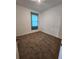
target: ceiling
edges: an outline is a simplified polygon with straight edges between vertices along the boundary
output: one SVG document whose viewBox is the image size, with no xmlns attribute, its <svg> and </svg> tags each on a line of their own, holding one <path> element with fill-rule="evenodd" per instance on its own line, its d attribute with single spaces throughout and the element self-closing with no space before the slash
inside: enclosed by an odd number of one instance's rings
<svg viewBox="0 0 79 59">
<path fill-rule="evenodd" d="M 16 4 L 23 6 L 29 9 L 36 10 L 34 11 L 42 12 L 50 8 L 60 4 L 62 3 L 62 0 L 42 0 L 42 2 L 38 3 L 40 2 L 35 2 L 31 0 L 16 0 Z"/>
</svg>

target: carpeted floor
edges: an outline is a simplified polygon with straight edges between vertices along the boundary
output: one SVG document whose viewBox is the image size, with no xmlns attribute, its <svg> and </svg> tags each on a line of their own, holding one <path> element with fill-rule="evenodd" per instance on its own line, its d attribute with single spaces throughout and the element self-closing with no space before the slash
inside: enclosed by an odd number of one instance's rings
<svg viewBox="0 0 79 59">
<path fill-rule="evenodd" d="M 58 55 L 61 42 L 61 39 L 55 37 L 42 32 L 34 32 L 36 33 L 32 33 L 30 34 L 17 37 L 18 48 L 19 52 L 20 59 L 58 59 Z"/>
</svg>

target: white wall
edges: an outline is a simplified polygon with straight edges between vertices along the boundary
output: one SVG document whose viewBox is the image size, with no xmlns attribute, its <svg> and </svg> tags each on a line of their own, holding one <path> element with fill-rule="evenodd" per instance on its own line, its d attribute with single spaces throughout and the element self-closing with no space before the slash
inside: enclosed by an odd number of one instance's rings
<svg viewBox="0 0 79 59">
<path fill-rule="evenodd" d="M 38 13 L 38 12 L 31 10 L 21 6 L 17 5 L 16 6 L 16 35 L 18 36 L 26 34 L 37 31 L 39 30 L 32 31 L 34 30 L 31 30 L 31 13 L 32 11 Z"/>
<path fill-rule="evenodd" d="M 32 11 L 34 12 L 36 12 L 36 11 L 34 11 L 26 8 L 22 6 L 16 5 L 16 34 L 17 36 L 24 35 L 24 34 L 28 34 L 28 33 L 34 32 L 40 30 L 47 33 L 53 35 L 53 36 L 59 37 L 59 38 L 62 38 L 62 5 L 61 4 L 50 9 L 49 9 L 47 11 L 44 12 L 39 14 L 39 18 L 40 20 L 39 20 L 39 23 L 40 25 L 39 25 L 39 29 L 34 31 L 31 30 L 31 13 Z M 37 12 L 38 13 L 38 12 Z"/>
<path fill-rule="evenodd" d="M 62 38 L 62 5 L 61 4 L 59 5 L 54 7 L 42 13 L 40 13 L 40 28 L 42 31 L 57 37 Z"/>
</svg>

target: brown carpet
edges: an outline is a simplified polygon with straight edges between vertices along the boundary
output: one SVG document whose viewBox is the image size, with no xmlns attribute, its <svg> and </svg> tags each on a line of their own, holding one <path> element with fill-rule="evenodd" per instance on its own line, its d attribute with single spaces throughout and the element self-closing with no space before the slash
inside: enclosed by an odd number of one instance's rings
<svg viewBox="0 0 79 59">
<path fill-rule="evenodd" d="M 17 37 L 18 48 L 19 52 L 20 59 L 58 59 L 59 47 L 60 47 L 61 39 L 59 39 L 55 37 L 42 32 L 34 32 L 36 33 L 32 33 L 30 34 Z"/>
</svg>

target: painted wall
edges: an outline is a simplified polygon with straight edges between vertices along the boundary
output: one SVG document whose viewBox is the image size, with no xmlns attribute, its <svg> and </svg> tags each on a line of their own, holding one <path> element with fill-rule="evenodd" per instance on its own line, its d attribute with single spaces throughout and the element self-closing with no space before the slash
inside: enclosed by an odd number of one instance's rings
<svg viewBox="0 0 79 59">
<path fill-rule="evenodd" d="M 30 33 L 34 32 L 39 30 L 47 33 L 57 37 L 62 38 L 62 5 L 61 4 L 59 5 L 54 7 L 50 9 L 49 9 L 46 11 L 42 13 L 39 13 L 39 20 L 40 18 L 39 23 L 39 29 L 34 31 L 32 30 L 31 29 L 31 13 L 32 11 L 38 13 L 38 12 L 28 9 L 22 6 L 16 5 L 16 35 L 18 36 Z"/>
<path fill-rule="evenodd" d="M 54 7 L 42 13 L 40 13 L 40 30 L 42 30 L 42 31 L 57 37 L 60 38 L 62 38 L 62 5 L 61 4 L 59 5 Z"/>
<path fill-rule="evenodd" d="M 16 5 L 16 35 L 18 36 L 30 33 L 37 31 L 39 30 L 31 30 L 31 13 L 32 11 L 38 13 L 38 12 L 28 9 L 22 6 Z"/>
</svg>

